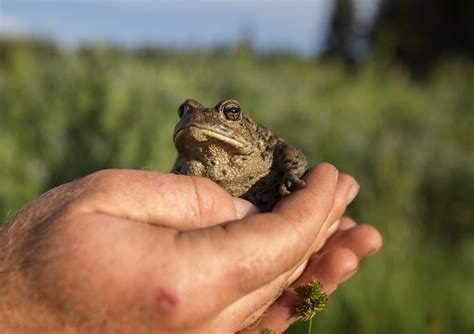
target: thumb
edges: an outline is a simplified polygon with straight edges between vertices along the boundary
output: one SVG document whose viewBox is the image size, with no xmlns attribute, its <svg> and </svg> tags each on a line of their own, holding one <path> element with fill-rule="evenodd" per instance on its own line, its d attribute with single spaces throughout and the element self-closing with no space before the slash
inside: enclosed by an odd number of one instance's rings
<svg viewBox="0 0 474 334">
<path fill-rule="evenodd" d="M 259 211 L 249 202 L 233 197 L 223 189 L 209 179 L 165 173 L 136 170 L 104 170 L 92 174 L 79 181 L 86 184 L 87 191 L 74 204 L 68 213 L 75 214 L 100 213 L 137 222 L 142 222 L 176 229 L 181 231 L 202 228 L 221 224 L 250 215 Z"/>
</svg>

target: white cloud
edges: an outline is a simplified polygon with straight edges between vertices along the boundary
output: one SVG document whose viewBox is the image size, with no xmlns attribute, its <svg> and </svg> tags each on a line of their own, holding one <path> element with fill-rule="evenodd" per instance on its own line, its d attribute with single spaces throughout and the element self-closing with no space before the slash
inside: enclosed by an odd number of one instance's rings
<svg viewBox="0 0 474 334">
<path fill-rule="evenodd" d="M 12 35 L 14 36 L 27 34 L 28 30 L 26 23 L 17 17 L 13 15 L 7 14 L 1 10 L 0 15 L 0 35 Z"/>
</svg>

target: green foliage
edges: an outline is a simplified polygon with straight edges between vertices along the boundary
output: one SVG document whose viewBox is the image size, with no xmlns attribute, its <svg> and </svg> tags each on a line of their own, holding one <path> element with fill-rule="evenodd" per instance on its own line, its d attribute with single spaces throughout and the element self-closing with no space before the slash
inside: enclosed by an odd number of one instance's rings
<svg viewBox="0 0 474 334">
<path fill-rule="evenodd" d="M 275 334 L 275 331 L 271 330 L 273 329 L 268 329 L 267 328 L 263 329 L 260 333 L 261 334 Z"/>
<path fill-rule="evenodd" d="M 142 168 L 165 171 L 170 169 L 175 155 L 171 134 L 177 119 L 176 108 L 186 98 L 195 98 L 207 106 L 227 97 L 238 98 L 244 110 L 254 115 L 256 119 L 304 150 L 312 163 L 328 161 L 357 178 L 361 185 L 360 195 L 351 208 L 351 213 L 359 222 L 375 225 L 383 233 L 385 244 L 381 253 L 362 263 L 362 271 L 332 294 L 329 311 L 318 316 L 314 332 L 342 333 L 468 333 L 474 329 L 474 283 L 474 218 L 472 200 L 474 192 L 474 71 L 471 61 L 452 60 L 439 64 L 425 82 L 414 82 L 403 69 L 378 62 L 366 63 L 349 74 L 336 61 L 323 64 L 286 55 L 257 56 L 245 48 L 207 53 L 194 51 L 176 52 L 153 50 L 127 51 L 102 46 L 60 51 L 50 44 L 3 40 L 0 44 L 0 216 L 5 217 L 47 189 L 103 168 Z M 297 323 L 288 333 L 306 332 Z"/>
<path fill-rule="evenodd" d="M 320 282 L 315 278 L 309 282 L 296 287 L 295 290 L 299 300 L 297 305 L 296 310 L 299 316 L 301 316 L 301 320 L 306 321 L 310 320 L 316 315 L 326 309 L 328 301 L 328 297 L 324 291 Z"/>
</svg>

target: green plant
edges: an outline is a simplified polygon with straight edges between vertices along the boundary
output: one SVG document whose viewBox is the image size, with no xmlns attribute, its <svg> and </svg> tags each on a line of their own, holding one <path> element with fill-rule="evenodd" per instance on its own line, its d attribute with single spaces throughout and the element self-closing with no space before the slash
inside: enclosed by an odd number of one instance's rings
<svg viewBox="0 0 474 334">
<path fill-rule="evenodd" d="M 298 303 L 296 307 L 296 311 L 303 321 L 309 321 L 308 333 L 312 333 L 312 323 L 314 316 L 321 312 L 325 310 L 327 306 L 328 298 L 327 294 L 324 292 L 321 284 L 317 278 L 313 278 L 311 281 L 296 287 L 295 291 L 298 297 Z"/>
</svg>

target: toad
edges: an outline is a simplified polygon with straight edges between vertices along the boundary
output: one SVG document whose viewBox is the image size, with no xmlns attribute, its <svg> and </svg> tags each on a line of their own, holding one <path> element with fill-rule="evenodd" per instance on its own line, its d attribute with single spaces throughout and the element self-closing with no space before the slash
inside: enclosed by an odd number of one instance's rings
<svg viewBox="0 0 474 334">
<path fill-rule="evenodd" d="M 258 124 L 248 115 L 242 112 L 240 104 L 237 100 L 224 100 L 220 102 L 213 108 L 207 108 L 195 100 L 189 99 L 182 103 L 178 110 L 180 119 L 175 128 L 173 136 L 178 155 L 171 172 L 179 174 L 201 176 L 209 178 L 225 189 L 233 196 L 245 199 L 253 203 L 262 212 L 271 211 L 275 205 L 282 197 L 288 195 L 297 186 L 304 186 L 304 182 L 301 178 L 307 169 L 307 161 L 302 152 L 266 128 Z"/>
</svg>

